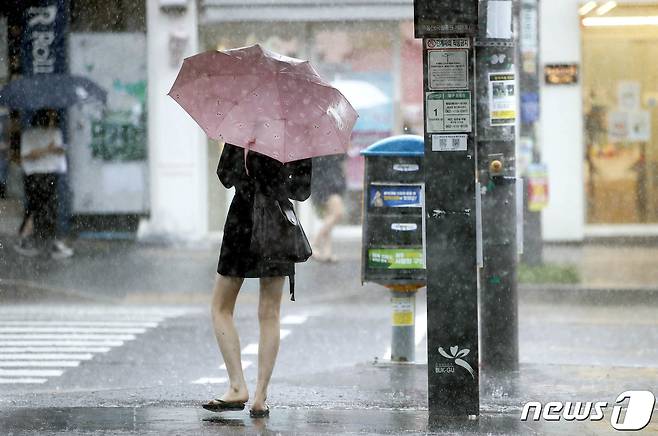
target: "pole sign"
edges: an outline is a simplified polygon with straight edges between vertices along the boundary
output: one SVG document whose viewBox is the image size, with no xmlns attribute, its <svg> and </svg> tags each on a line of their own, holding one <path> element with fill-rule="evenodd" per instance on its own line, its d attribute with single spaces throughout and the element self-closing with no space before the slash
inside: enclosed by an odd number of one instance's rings
<svg viewBox="0 0 658 436">
<path fill-rule="evenodd" d="M 24 2 L 21 55 L 22 71 L 24 75 L 65 73 L 67 69 L 66 34 L 69 13 L 67 0 L 34 0 Z"/>
<path fill-rule="evenodd" d="M 428 325 L 428 393 L 430 422 L 448 416 L 479 415 L 478 299 L 476 246 L 475 117 L 474 99 L 475 95 L 473 41 L 478 22 L 478 2 L 470 0 L 457 2 L 444 0 L 427 1 L 415 0 L 415 36 L 423 38 L 425 135 L 425 219 Z"/>
<path fill-rule="evenodd" d="M 445 34 L 467 34 L 471 35 L 477 33 L 478 5 L 478 0 L 462 0 L 457 2 L 450 0 L 414 0 L 414 21 L 415 37 L 419 38 L 432 37 Z"/>
</svg>

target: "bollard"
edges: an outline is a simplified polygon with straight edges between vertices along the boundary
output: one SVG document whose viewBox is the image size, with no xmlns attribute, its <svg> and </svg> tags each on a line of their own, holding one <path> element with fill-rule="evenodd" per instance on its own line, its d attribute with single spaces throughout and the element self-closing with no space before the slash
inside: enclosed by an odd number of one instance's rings
<svg viewBox="0 0 658 436">
<path fill-rule="evenodd" d="M 415 330 L 416 298 L 417 290 L 420 286 L 413 285 L 405 286 L 388 286 L 391 291 L 391 304 L 392 312 L 391 321 L 392 325 L 391 346 L 391 354 L 390 358 L 391 362 L 415 362 Z"/>
</svg>

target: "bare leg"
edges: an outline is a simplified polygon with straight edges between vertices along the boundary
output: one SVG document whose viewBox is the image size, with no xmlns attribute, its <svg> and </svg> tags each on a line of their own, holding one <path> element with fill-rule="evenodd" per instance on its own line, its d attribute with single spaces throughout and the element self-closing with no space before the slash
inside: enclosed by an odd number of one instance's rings
<svg viewBox="0 0 658 436">
<path fill-rule="evenodd" d="M 21 227 L 19 231 L 19 235 L 24 238 L 32 235 L 34 231 L 34 222 L 32 214 L 29 214 L 24 220 L 24 222 Z"/>
<path fill-rule="evenodd" d="M 280 340 L 280 308 L 283 286 L 286 277 L 271 277 L 260 279 L 260 294 L 258 311 L 260 331 L 258 359 L 258 379 L 252 409 L 258 411 L 266 409 L 267 388 L 272 374 L 278 352 Z"/>
<path fill-rule="evenodd" d="M 225 401 L 247 401 L 249 397 L 248 389 L 244 377 L 241 360 L 241 351 L 239 337 L 234 323 L 233 316 L 236 299 L 244 279 L 235 277 L 228 277 L 217 274 L 213 295 L 211 311 L 214 329 L 218 344 L 226 366 L 229 378 L 229 390 L 220 398 Z"/>
<path fill-rule="evenodd" d="M 332 241 L 331 234 L 334 227 L 342 218 L 344 213 L 344 208 L 341 196 L 337 194 L 332 194 L 325 204 L 325 215 L 322 227 L 319 229 L 316 239 L 319 248 L 318 253 L 319 255 L 318 260 L 332 260 Z"/>
</svg>

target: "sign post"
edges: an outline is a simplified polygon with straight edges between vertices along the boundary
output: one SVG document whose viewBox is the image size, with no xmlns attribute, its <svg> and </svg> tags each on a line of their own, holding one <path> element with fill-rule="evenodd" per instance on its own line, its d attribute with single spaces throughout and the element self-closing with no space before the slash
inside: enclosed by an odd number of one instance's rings
<svg viewBox="0 0 658 436">
<path fill-rule="evenodd" d="M 513 24 L 516 4 L 511 0 L 415 0 L 415 36 L 423 39 L 424 92 L 425 100 L 425 196 L 428 329 L 428 390 L 430 423 L 439 417 L 477 416 L 479 412 L 479 390 L 480 368 L 493 375 L 518 369 L 517 298 L 516 293 L 517 232 L 516 217 L 517 179 L 516 175 L 515 128 L 518 121 L 518 78 L 515 59 Z M 478 267 L 484 268 L 478 281 Z"/>
<path fill-rule="evenodd" d="M 478 1 L 415 0 L 415 36 L 423 39 L 424 90 L 425 102 L 425 200 L 428 331 L 428 389 L 430 422 L 442 417 L 477 416 L 479 411 L 478 295 L 476 253 L 476 169 L 474 57 L 474 39 L 478 25 Z"/>
<path fill-rule="evenodd" d="M 519 27 L 520 31 L 518 49 L 520 56 L 519 80 L 521 100 L 521 113 L 519 153 L 517 161 L 519 165 L 518 171 L 524 179 L 525 185 L 525 201 L 523 235 L 523 250 L 522 258 L 525 263 L 534 266 L 543 264 L 543 247 L 541 225 L 541 210 L 546 206 L 547 198 L 545 197 L 543 203 L 538 204 L 534 190 L 536 183 L 531 179 L 537 167 L 541 162 L 541 152 L 538 139 L 538 130 L 540 113 L 539 90 L 540 77 L 539 46 L 539 0 L 521 0 Z M 572 68 L 571 72 L 577 76 L 577 68 Z M 543 181 L 547 181 L 547 175 L 545 170 Z"/>
<path fill-rule="evenodd" d="M 515 141 L 518 118 L 518 76 L 516 67 L 515 44 L 512 28 L 516 4 L 510 0 L 481 1 L 481 17 L 476 46 L 476 68 L 478 80 L 477 129 L 478 180 L 481 187 L 483 251 L 483 267 L 480 277 L 480 356 L 482 368 L 488 375 L 518 370 L 517 282 L 516 277 L 517 253 L 517 187 Z"/>
</svg>

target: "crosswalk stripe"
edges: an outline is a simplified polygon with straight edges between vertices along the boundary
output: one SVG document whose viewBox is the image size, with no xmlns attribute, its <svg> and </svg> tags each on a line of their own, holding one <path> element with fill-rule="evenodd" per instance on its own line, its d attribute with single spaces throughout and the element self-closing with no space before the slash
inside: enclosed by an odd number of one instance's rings
<svg viewBox="0 0 658 436">
<path fill-rule="evenodd" d="M 106 353 L 110 351 L 111 347 L 65 347 L 67 346 L 59 347 L 6 347 L 0 346 L 0 353 L 51 353 L 68 352 L 83 353 Z"/>
<path fill-rule="evenodd" d="M 18 353 L 14 354 L 0 354 L 0 360 L 89 360 L 93 358 L 93 354 L 66 354 L 62 353 L 58 354 L 25 353 L 24 353 Z"/>
<path fill-rule="evenodd" d="M 244 370 L 250 367 L 253 363 L 250 361 L 242 361 L 242 369 Z M 220 370 L 226 370 L 227 368 L 225 364 L 223 364 L 220 366 Z"/>
<path fill-rule="evenodd" d="M 308 315 L 287 315 L 281 320 L 281 324 L 285 325 L 294 324 L 303 324 L 308 319 Z"/>
<path fill-rule="evenodd" d="M 58 327 L 54 326 L 50 327 L 32 327 L 28 326 L 24 327 L 20 326 L 21 327 L 0 327 L 0 334 L 5 333 L 86 333 L 84 334 L 91 333 L 132 334 L 141 334 L 145 332 L 146 328 L 127 328 L 121 327 L 111 328 L 89 327 Z"/>
<path fill-rule="evenodd" d="M 16 334 L 0 333 L 0 341 L 5 340 L 15 340 L 19 339 L 26 340 L 32 339 L 33 340 L 60 340 L 64 339 L 87 340 L 117 340 L 121 341 L 134 340 L 136 336 L 131 334 L 119 335 L 86 334 L 73 334 L 69 333 L 65 334 L 33 334 L 29 333 L 23 334 Z"/>
<path fill-rule="evenodd" d="M 0 377 L 9 377 L 13 376 L 22 377 L 58 377 L 62 375 L 64 371 L 63 370 L 45 369 L 31 370 L 33 369 L 12 369 L 8 370 L 0 369 Z"/>
<path fill-rule="evenodd" d="M 194 381 L 192 381 L 192 384 L 221 384 L 225 383 L 229 380 L 228 379 L 224 377 L 217 378 L 207 377 L 203 377 L 205 378 L 200 378 Z"/>
<path fill-rule="evenodd" d="M 0 340 L 0 346 L 66 346 L 93 347 L 97 346 L 106 347 L 118 347 L 123 345 L 124 341 L 88 341 L 66 340 L 53 340 L 49 341 L 33 340 L 26 341 L 16 340 L 4 341 Z"/>
<path fill-rule="evenodd" d="M 50 320 L 46 321 L 8 320 L 0 320 L 0 326 L 30 326 L 34 327 L 45 326 L 56 326 L 107 327 L 131 327 L 154 328 L 158 326 L 158 322 L 123 321 L 68 321 L 64 320 L 54 321 Z"/>
<path fill-rule="evenodd" d="M 80 362 L 75 360 L 57 361 L 6 361 L 0 360 L 0 368 L 13 367 L 75 367 L 79 366 Z"/>
<path fill-rule="evenodd" d="M 48 379 L 39 378 L 0 378 L 0 384 L 42 384 L 48 381 L 46 380 Z"/>
<path fill-rule="evenodd" d="M 256 343 L 251 343 L 253 344 L 249 344 L 242 350 L 242 354 L 251 355 L 257 355 L 258 353 L 258 344 Z"/>
</svg>

